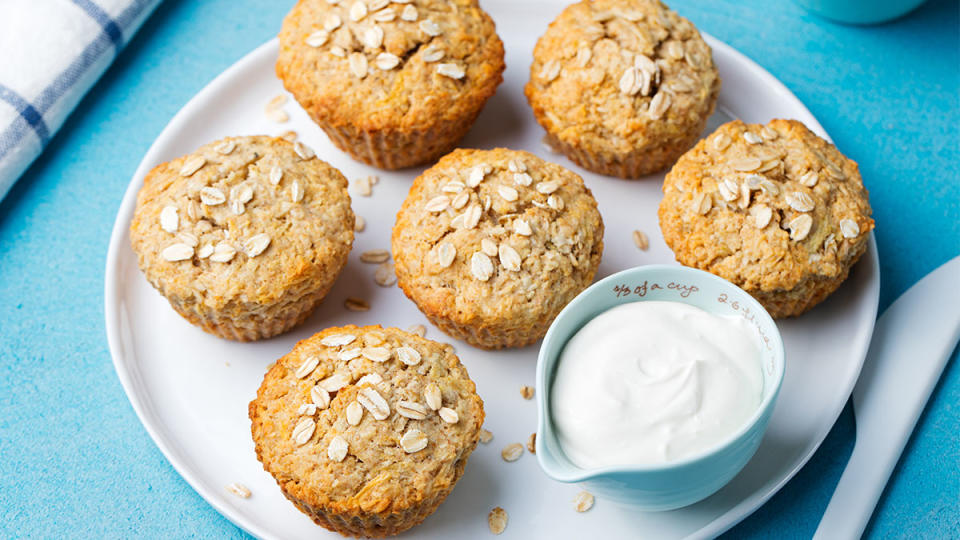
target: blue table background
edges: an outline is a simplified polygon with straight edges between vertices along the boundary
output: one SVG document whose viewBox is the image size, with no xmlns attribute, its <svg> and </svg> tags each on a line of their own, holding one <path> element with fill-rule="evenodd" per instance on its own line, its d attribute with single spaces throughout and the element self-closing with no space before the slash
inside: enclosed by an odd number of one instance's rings
<svg viewBox="0 0 960 540">
<path fill-rule="evenodd" d="M 193 94 L 232 63 L 275 34 L 292 1 L 218 0 L 166 0 L 82 103 L 45 152 L 0 204 L 0 537 L 246 537 L 208 505 L 176 473 L 153 444 L 128 403 L 112 367 L 103 326 L 103 270 L 110 230 L 122 195 L 137 164 L 166 123 Z M 778 77 L 813 111 L 843 152 L 860 163 L 875 213 L 882 272 L 881 310 L 921 277 L 960 252 L 960 8 L 955 0 L 933 0 L 903 19 L 877 27 L 844 27 L 822 21 L 786 0 L 672 1 L 670 5 L 704 30 L 744 52 Z M 960 538 L 960 373 L 956 350 L 880 503 L 867 534 L 871 537 Z M 854 422 L 849 405 L 813 460 L 779 494 L 730 533 L 730 537 L 810 537 L 819 520 L 853 447 Z"/>
</svg>

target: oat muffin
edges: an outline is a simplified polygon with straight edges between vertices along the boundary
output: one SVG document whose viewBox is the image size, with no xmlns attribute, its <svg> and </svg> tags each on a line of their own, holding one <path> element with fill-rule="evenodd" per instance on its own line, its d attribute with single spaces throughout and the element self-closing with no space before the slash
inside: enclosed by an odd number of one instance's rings
<svg viewBox="0 0 960 540">
<path fill-rule="evenodd" d="M 664 197 L 658 209 L 661 230 L 667 243 L 682 264 L 708 271 L 737 284 L 757 299 L 775 318 L 799 315 L 825 299 L 847 278 L 850 268 L 864 253 L 873 224 L 868 197 L 856 163 L 842 155 L 835 147 L 794 120 L 772 120 L 769 124 L 726 123 L 684 155 L 667 175 L 663 187 Z"/>
<path fill-rule="evenodd" d="M 637 178 L 667 168 L 698 139 L 714 109 L 720 86 L 720 80 L 709 47 L 692 24 L 656 0 L 584 0 L 566 8 L 550 26 L 537 43 L 525 92 L 537 120 L 546 131 L 548 142 L 580 166 L 598 173 L 625 178 Z"/>
<path fill-rule="evenodd" d="M 265 470 L 273 476 L 286 497 L 319 525 L 344 535 L 375 537 L 394 535 L 418 524 L 437 509 L 463 474 L 467 459 L 478 443 L 484 416 L 483 405 L 467 372 L 449 345 L 437 343 L 394 328 L 344 326 L 325 330 L 297 344 L 293 350 L 270 366 L 256 397 L 248 407 L 257 455 Z"/>
<path fill-rule="evenodd" d="M 333 167 L 315 157 L 313 151 L 299 143 L 263 136 L 230 137 L 201 147 L 193 153 L 156 166 L 144 179 L 130 228 L 131 243 L 141 269 L 149 281 L 184 318 L 208 332 L 229 339 L 249 341 L 281 334 L 303 321 L 327 293 L 347 259 L 353 240 L 354 220 L 345 178 Z"/>
<path fill-rule="evenodd" d="M 592 282 L 602 255 L 604 226 L 594 198 L 578 175 L 556 164 L 548 163 L 529 153 L 500 149 L 486 151 L 457 149 L 417 178 L 402 206 L 393 229 L 392 246 L 399 286 L 436 326 L 452 336 L 482 348 L 520 347 L 534 342 L 544 335 L 550 322 L 569 301 Z"/>
<path fill-rule="evenodd" d="M 502 79 L 504 50 L 491 18 L 480 8 L 476 0 L 340 0 L 300 0 L 285 19 L 279 37 L 280 51 L 275 72 L 309 115 L 325 131 L 334 144 L 357 160 L 386 169 L 395 169 L 431 162 L 452 149 L 468 130 Z"/>
</svg>

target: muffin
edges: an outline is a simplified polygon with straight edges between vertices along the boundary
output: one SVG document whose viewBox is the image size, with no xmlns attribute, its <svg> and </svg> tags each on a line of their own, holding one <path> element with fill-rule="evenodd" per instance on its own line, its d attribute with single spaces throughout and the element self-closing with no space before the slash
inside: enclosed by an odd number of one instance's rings
<svg viewBox="0 0 960 540">
<path fill-rule="evenodd" d="M 537 42 L 525 92 L 537 120 L 547 133 L 547 141 L 580 166 L 597 173 L 625 178 L 636 178 L 666 169 L 698 139 L 714 109 L 720 86 L 720 80 L 709 48 L 693 24 L 655 0 L 584 0 L 566 8 Z"/>
<path fill-rule="evenodd" d="M 873 224 L 868 197 L 856 164 L 796 120 L 774 120 L 766 125 L 733 121 L 722 126 L 684 155 L 666 176 L 658 215 L 663 236 L 681 264 L 708 271 L 734 283 L 755 297 L 775 318 L 800 315 L 825 299 L 847 278 L 850 269 L 864 253 Z"/>
<path fill-rule="evenodd" d="M 149 172 L 140 191 L 130 229 L 131 244 L 145 277 L 185 319 L 214 335 L 240 341 L 250 341 L 282 334 L 304 320 L 328 292 L 345 263 L 353 241 L 354 218 L 344 176 L 333 167 L 320 160 L 304 145 L 266 136 L 230 137 L 201 147 L 193 153 L 159 165 Z"/>
<path fill-rule="evenodd" d="M 484 416 L 483 405 L 467 372 L 449 345 L 437 343 L 394 328 L 344 326 L 325 330 L 297 344 L 292 352 L 276 361 L 269 369 L 248 411 L 258 460 L 275 479 L 286 497 L 319 525 L 347 536 L 385 537 L 416 526 L 439 507 L 461 477 L 469 456 L 477 445 Z"/>
<path fill-rule="evenodd" d="M 399 286 L 432 323 L 448 334 L 476 346 L 489 349 L 525 346 L 543 337 L 551 321 L 569 301 L 592 282 L 603 252 L 603 223 L 592 194 L 578 175 L 556 164 L 548 163 L 529 153 L 504 149 L 486 150 L 455 150 L 415 180 L 400 210 L 392 233 L 392 246 Z"/>
<path fill-rule="evenodd" d="M 279 37 L 280 51 L 276 66 L 277 75 L 314 121 L 324 130 L 335 145 L 359 161 L 385 169 L 396 169 L 431 162 L 452 149 L 468 130 L 501 81 L 505 66 L 503 45 L 488 14 L 481 9 L 476 0 L 412 0 L 389 2 L 385 0 L 344 0 L 336 3 L 325 0 L 300 0 L 285 19 Z"/>
</svg>

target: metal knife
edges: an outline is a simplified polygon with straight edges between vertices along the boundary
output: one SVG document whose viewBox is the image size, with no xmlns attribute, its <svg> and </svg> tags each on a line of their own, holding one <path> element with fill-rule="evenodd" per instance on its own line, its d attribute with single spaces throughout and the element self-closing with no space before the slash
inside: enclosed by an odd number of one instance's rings
<svg viewBox="0 0 960 540">
<path fill-rule="evenodd" d="M 856 440 L 853 452 L 814 536 L 815 540 L 860 538 L 868 522 L 910 435 L 960 336 L 960 255 L 926 276 L 895 301 L 878 319 L 863 370 L 852 394 L 856 423 Z"/>
</svg>

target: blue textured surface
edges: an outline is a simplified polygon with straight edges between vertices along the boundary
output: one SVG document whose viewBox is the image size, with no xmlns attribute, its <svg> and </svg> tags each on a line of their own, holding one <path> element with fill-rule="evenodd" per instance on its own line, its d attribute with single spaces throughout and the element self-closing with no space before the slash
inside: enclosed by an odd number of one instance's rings
<svg viewBox="0 0 960 540">
<path fill-rule="evenodd" d="M 103 325 L 103 267 L 111 225 L 130 175 L 161 128 L 197 90 L 245 53 L 274 35 L 290 2 L 262 2 L 251 0 L 166 0 L 0 206 L 0 537 L 241 537 L 245 535 L 206 504 L 170 467 L 139 423 L 116 378 L 106 346 Z M 807 104 L 844 152 L 860 163 L 875 212 L 882 271 L 881 310 L 920 277 L 960 252 L 960 16 L 956 0 L 933 0 L 903 19 L 878 27 L 842 27 L 811 16 L 791 2 L 760 0 L 674 0 L 671 5 L 705 30 L 753 58 L 779 78 Z M 885 493 L 870 529 L 870 537 L 960 537 L 960 370 L 955 353 Z M 766 505 L 731 532 L 734 537 L 810 537 L 826 505 L 853 446 L 853 418 L 848 408 L 809 465 Z"/>
</svg>

